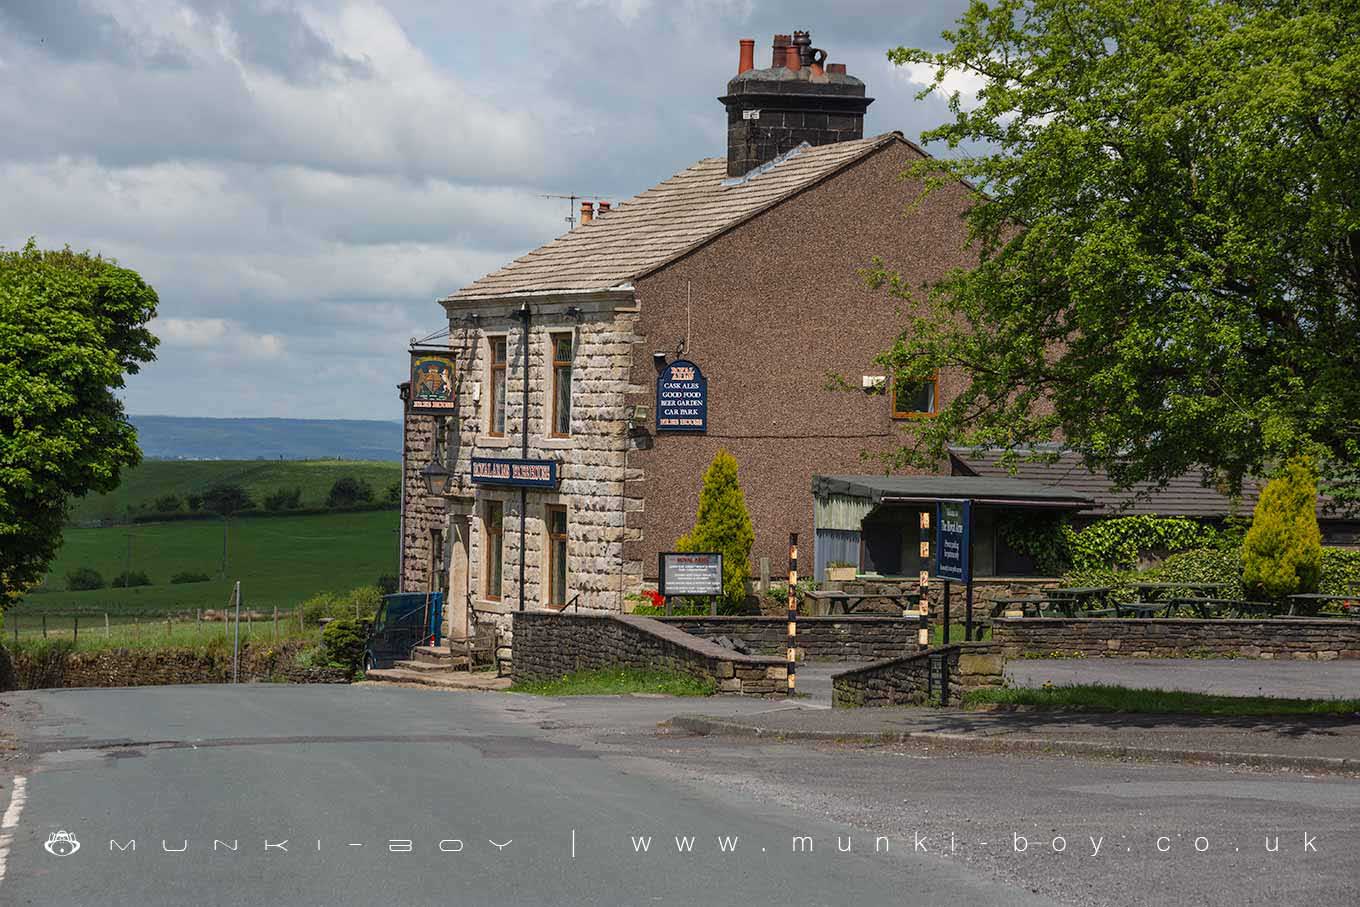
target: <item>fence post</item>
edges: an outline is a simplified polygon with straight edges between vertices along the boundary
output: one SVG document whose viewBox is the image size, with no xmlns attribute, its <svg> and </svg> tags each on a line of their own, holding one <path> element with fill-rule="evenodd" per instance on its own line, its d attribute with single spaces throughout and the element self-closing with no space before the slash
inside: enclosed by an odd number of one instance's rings
<svg viewBox="0 0 1360 907">
<path fill-rule="evenodd" d="M 789 539 L 789 563 L 787 601 L 788 638 L 787 653 L 787 687 L 790 694 L 796 693 L 797 622 L 797 598 L 798 564 L 797 533 L 791 533 Z"/>
<path fill-rule="evenodd" d="M 771 566 L 769 557 L 761 557 L 759 561 L 760 575 L 759 591 L 762 598 L 769 592 L 770 586 L 770 568 Z"/>
<path fill-rule="evenodd" d="M 44 639 L 47 638 L 47 621 L 45 613 L 42 617 L 42 636 Z"/>
<path fill-rule="evenodd" d="M 78 616 L 73 616 L 73 644 L 78 642 Z"/>
<path fill-rule="evenodd" d="M 107 612 L 104 613 L 105 635 L 107 639 L 110 635 L 110 624 L 109 617 Z"/>
<path fill-rule="evenodd" d="M 919 575 L 919 610 L 923 620 L 923 626 L 918 633 L 918 641 L 920 645 L 928 647 L 930 643 L 929 596 L 929 546 L 930 514 L 928 510 L 920 512 L 920 556 L 922 565 Z"/>
<path fill-rule="evenodd" d="M 273 638 L 276 643 L 279 635 L 278 620 L 278 606 L 275 604 L 273 611 Z"/>
<path fill-rule="evenodd" d="M 239 643 L 240 593 L 240 582 L 236 581 L 234 589 L 235 607 L 235 624 L 236 628 L 233 651 L 233 683 L 239 683 Z"/>
</svg>

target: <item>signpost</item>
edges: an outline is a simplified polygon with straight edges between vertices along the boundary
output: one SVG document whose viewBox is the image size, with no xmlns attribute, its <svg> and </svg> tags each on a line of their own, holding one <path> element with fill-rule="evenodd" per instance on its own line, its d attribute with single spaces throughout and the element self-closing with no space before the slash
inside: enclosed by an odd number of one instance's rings
<svg viewBox="0 0 1360 907">
<path fill-rule="evenodd" d="M 408 406 L 410 412 L 437 415 L 452 413 L 457 407 L 455 378 L 455 361 L 449 352 L 411 350 L 410 388 Z"/>
<path fill-rule="evenodd" d="M 971 566 L 971 500 L 942 500 L 937 503 L 936 538 L 936 575 L 944 581 L 943 619 L 944 625 L 942 637 L 946 645 L 949 641 L 950 582 L 962 582 L 966 584 L 965 640 L 972 641 L 972 601 L 973 595 Z"/>
<path fill-rule="evenodd" d="M 558 483 L 558 462 L 551 460 L 504 458 L 471 457 L 471 480 L 473 484 L 533 488 L 555 488 Z"/>
<path fill-rule="evenodd" d="M 707 429 L 707 381 L 696 363 L 682 359 L 673 361 L 662 370 L 657 380 L 656 432 L 685 432 L 704 433 Z"/>
<path fill-rule="evenodd" d="M 716 601 L 723 591 L 722 553 L 716 552 L 660 552 L 658 556 L 658 590 L 665 600 L 668 614 L 670 609 L 670 598 L 674 596 L 705 596 L 710 598 L 710 613 L 716 614 Z"/>
</svg>

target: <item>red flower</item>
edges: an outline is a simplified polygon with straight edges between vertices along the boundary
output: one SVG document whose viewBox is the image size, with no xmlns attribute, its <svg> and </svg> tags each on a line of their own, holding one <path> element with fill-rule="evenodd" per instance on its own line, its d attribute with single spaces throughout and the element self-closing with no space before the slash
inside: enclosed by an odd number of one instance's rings
<svg viewBox="0 0 1360 907">
<path fill-rule="evenodd" d="M 664 607 L 665 601 L 664 597 L 656 590 L 645 590 L 644 593 L 654 607 L 660 608 Z"/>
</svg>

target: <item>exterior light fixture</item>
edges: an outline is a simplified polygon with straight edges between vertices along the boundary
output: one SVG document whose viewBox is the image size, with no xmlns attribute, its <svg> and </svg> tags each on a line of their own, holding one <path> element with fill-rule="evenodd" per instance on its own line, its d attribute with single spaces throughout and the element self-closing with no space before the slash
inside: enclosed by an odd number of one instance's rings
<svg viewBox="0 0 1360 907">
<path fill-rule="evenodd" d="M 567 308 L 565 312 L 566 316 L 579 324 L 584 321 L 584 310 L 579 306 L 574 305 Z"/>
<path fill-rule="evenodd" d="M 649 412 L 649 407 L 643 404 L 637 404 L 628 409 L 628 416 L 627 427 L 630 432 L 635 431 L 647 423 Z"/>
<path fill-rule="evenodd" d="M 442 496 L 446 494 L 451 482 L 452 474 L 447 467 L 437 461 L 433 461 L 421 470 L 421 476 L 425 484 L 428 493 L 433 496 Z"/>
<path fill-rule="evenodd" d="M 653 351 L 652 356 L 654 365 L 658 372 L 664 369 L 667 363 L 667 353 L 663 351 Z"/>
</svg>

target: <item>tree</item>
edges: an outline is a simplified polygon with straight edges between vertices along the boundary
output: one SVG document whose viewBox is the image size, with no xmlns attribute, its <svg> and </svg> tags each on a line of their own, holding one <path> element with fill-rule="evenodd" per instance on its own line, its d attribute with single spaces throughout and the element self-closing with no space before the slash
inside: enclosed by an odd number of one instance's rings
<svg viewBox="0 0 1360 907">
<path fill-rule="evenodd" d="M 870 283 L 911 302 L 905 330 L 880 360 L 902 380 L 923 379 L 939 370 L 959 392 L 933 420 L 912 420 L 896 463 L 937 463 L 950 443 L 1004 447 L 1010 455 L 1058 436 L 1124 485 L 1204 469 L 1230 490 L 1293 454 L 1316 453 L 1330 476 L 1355 475 L 1360 456 L 1360 160 L 1360 6 L 1326 0 L 1166 0 L 1157 4 L 1075 3 L 1068 0 L 975 0 L 949 32 L 944 52 L 900 47 L 888 53 L 894 64 L 934 68 L 933 90 L 945 94 L 960 74 L 982 85 L 975 99 L 949 93 L 951 120 L 923 134 L 962 156 L 922 161 L 910 169 L 927 193 L 968 180 L 967 229 L 978 263 L 917 288 L 881 262 L 869 272 Z"/>
<path fill-rule="evenodd" d="M 738 481 L 738 463 L 727 450 L 719 450 L 703 477 L 696 522 L 693 529 L 677 541 L 676 549 L 683 552 L 721 552 L 723 556 L 723 604 L 729 609 L 735 609 L 744 602 L 749 574 L 749 559 L 754 540 L 754 532 L 744 496 Z"/>
<path fill-rule="evenodd" d="M 117 486 L 122 469 L 141 461 L 134 431 L 116 394 L 128 376 L 153 359 L 157 340 L 147 328 L 158 304 L 156 293 L 137 273 L 90 253 L 39 250 L 31 239 L 20 252 L 0 252 L 0 608 L 42 580 L 60 542 L 69 496 L 109 492 Z"/>
<path fill-rule="evenodd" d="M 345 476 L 336 480 L 329 492 L 326 503 L 328 507 L 345 507 L 370 502 L 373 497 L 373 489 L 366 480 Z"/>
<path fill-rule="evenodd" d="M 157 498 L 154 503 L 154 511 L 162 513 L 170 513 L 178 511 L 181 507 L 181 503 L 179 497 L 173 494 L 169 494 Z"/>
<path fill-rule="evenodd" d="M 289 489 L 280 488 L 265 497 L 263 503 L 266 510 L 271 511 L 280 511 L 300 508 L 301 492 L 300 486 Z"/>
<path fill-rule="evenodd" d="M 1266 485 L 1259 499 L 1243 547 L 1243 582 L 1248 594 L 1280 601 L 1290 594 L 1316 592 L 1321 578 L 1322 554 L 1321 536 L 1316 515 L 1317 490 L 1316 478 L 1311 464 L 1301 458 L 1288 462 L 1279 475 Z"/>
<path fill-rule="evenodd" d="M 253 502 L 247 490 L 238 484 L 230 483 L 221 483 L 213 486 L 202 494 L 202 504 L 203 508 L 227 517 L 239 511 L 247 509 L 253 506 Z"/>
<path fill-rule="evenodd" d="M 188 509 L 192 512 L 196 512 L 201 509 L 203 501 L 203 497 L 199 494 L 192 493 L 186 496 L 186 502 Z"/>
</svg>

